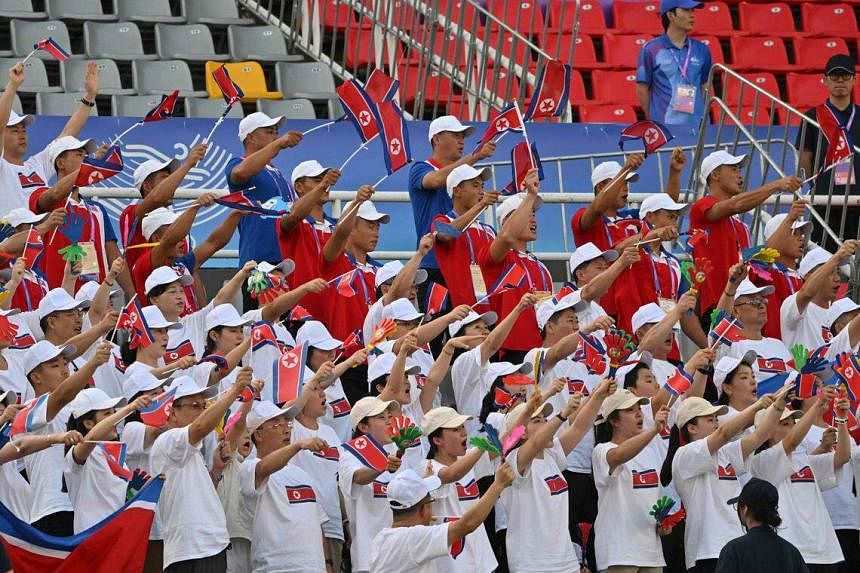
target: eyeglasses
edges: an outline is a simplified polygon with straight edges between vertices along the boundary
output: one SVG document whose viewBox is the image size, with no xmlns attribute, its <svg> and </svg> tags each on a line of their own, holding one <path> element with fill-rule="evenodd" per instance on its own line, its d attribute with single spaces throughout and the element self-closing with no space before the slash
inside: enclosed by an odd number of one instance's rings
<svg viewBox="0 0 860 573">
<path fill-rule="evenodd" d="M 756 298 L 751 298 L 744 302 L 739 303 L 735 303 L 734 306 L 739 306 L 748 305 L 758 307 L 765 307 L 768 303 L 768 299 L 760 297 L 754 297 Z"/>
<path fill-rule="evenodd" d="M 827 74 L 827 78 L 833 81 L 849 81 L 855 77 L 854 73 L 839 72 L 835 72 L 830 74 Z"/>
<path fill-rule="evenodd" d="M 293 424 L 292 420 L 287 422 L 275 422 L 267 425 L 267 428 L 272 429 L 278 429 L 285 426 L 287 428 L 292 430 Z"/>
<path fill-rule="evenodd" d="M 189 408 L 193 410 L 205 410 L 208 404 L 204 401 L 192 401 L 194 402 L 178 403 L 174 403 L 172 407 L 175 408 Z"/>
</svg>

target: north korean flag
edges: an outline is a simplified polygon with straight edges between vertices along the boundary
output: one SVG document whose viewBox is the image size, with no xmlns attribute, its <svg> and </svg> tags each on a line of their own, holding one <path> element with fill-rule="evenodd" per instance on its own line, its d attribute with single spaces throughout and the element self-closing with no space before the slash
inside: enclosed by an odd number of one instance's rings
<svg viewBox="0 0 860 573">
<path fill-rule="evenodd" d="M 17 413 L 14 418 L 11 425 L 9 436 L 13 437 L 19 434 L 33 432 L 35 415 L 38 409 L 46 403 L 48 398 L 48 393 L 31 400 L 21 409 Z"/>
<path fill-rule="evenodd" d="M 507 408 L 513 397 L 511 393 L 507 391 L 504 387 L 500 386 L 494 386 L 493 402 L 495 407 L 500 409 Z"/>
<path fill-rule="evenodd" d="M 25 244 L 22 256 L 25 260 L 26 268 L 31 270 L 36 267 L 44 252 L 44 244 L 42 236 L 37 232 L 35 228 L 30 228 L 25 241 Z"/>
<path fill-rule="evenodd" d="M 148 112 L 141 121 L 143 123 L 153 122 L 167 119 L 173 116 L 176 103 L 178 98 L 179 90 L 174 90 L 173 92 L 167 95 L 162 95 L 161 102 Z"/>
<path fill-rule="evenodd" d="M 499 292 L 510 289 L 520 287 L 524 282 L 526 275 L 525 269 L 520 265 L 514 262 L 507 267 L 497 279 L 486 296 L 487 298 Z"/>
<path fill-rule="evenodd" d="M 226 66 L 223 65 L 212 72 L 212 76 L 221 91 L 226 103 L 232 105 L 240 100 L 245 95 L 241 89 L 230 77 Z"/>
<path fill-rule="evenodd" d="M 569 89 L 571 74 L 571 66 L 556 60 L 547 60 L 536 79 L 535 88 L 528 107 L 523 116 L 524 121 L 561 116 L 566 109 L 569 97 Z"/>
<path fill-rule="evenodd" d="M 682 369 L 676 368 L 674 373 L 668 378 L 665 387 L 670 393 L 676 396 L 686 393 L 691 388 L 693 380 L 691 376 Z"/>
<path fill-rule="evenodd" d="M 498 136 L 510 130 L 521 132 L 524 130 L 523 120 L 518 106 L 516 102 L 512 102 L 503 108 L 495 119 L 491 121 L 488 127 L 475 150 L 476 151 L 484 145 Z"/>
<path fill-rule="evenodd" d="M 592 335 L 580 334 L 580 344 L 578 349 L 574 355 L 574 360 L 583 362 L 588 369 L 590 374 L 604 374 L 608 362 L 605 355 L 606 351 L 601 341 Z"/>
<path fill-rule="evenodd" d="M 619 147 L 623 150 L 624 141 L 638 140 L 642 140 L 645 150 L 645 155 L 647 156 L 663 146 L 674 138 L 669 130 L 665 126 L 658 122 L 650 120 L 641 120 L 625 128 L 621 132 L 619 142 Z"/>
<path fill-rule="evenodd" d="M 475 479 L 471 479 L 468 483 L 464 484 L 458 482 L 456 483 L 458 499 L 462 501 L 474 500 L 480 498 L 480 493 L 478 485 Z"/>
<path fill-rule="evenodd" d="M 126 458 L 126 444 L 122 442 L 111 442 L 102 442 L 98 444 L 99 448 L 103 455 L 112 474 L 126 481 L 130 480 L 132 476 L 132 472 L 125 466 Z"/>
<path fill-rule="evenodd" d="M 558 474 L 555 474 L 544 478 L 552 496 L 559 495 L 568 491 L 568 485 L 566 479 Z"/>
<path fill-rule="evenodd" d="M 567 388 L 569 395 L 572 395 L 578 393 L 584 396 L 589 396 L 589 391 L 583 380 L 567 378 Z"/>
<path fill-rule="evenodd" d="M 445 286 L 432 281 L 427 289 L 426 313 L 432 315 L 437 313 L 447 307 L 449 298 L 449 291 Z"/>
<path fill-rule="evenodd" d="M 725 481 L 737 481 L 737 477 L 736 472 L 731 463 L 730 462 L 727 466 L 718 465 L 718 479 Z"/>
<path fill-rule="evenodd" d="M 450 554 L 453 559 L 457 559 L 458 556 L 463 552 L 465 545 L 465 537 L 460 537 L 451 545 L 450 550 Z M 444 523 L 449 523 L 454 522 L 460 519 L 459 517 L 444 517 L 443 520 Z"/>
<path fill-rule="evenodd" d="M 387 171 L 389 175 L 397 171 L 412 161 L 412 158 L 407 125 L 402 111 L 397 104 L 390 100 L 381 103 L 376 107 L 377 117 L 384 148 L 384 157 Z"/>
<path fill-rule="evenodd" d="M 257 200 L 247 196 L 244 191 L 239 190 L 228 194 L 215 199 L 215 202 L 228 208 L 237 210 L 256 215 L 265 216 L 280 216 L 286 214 L 287 210 L 281 210 L 269 209 L 265 207 Z"/>
<path fill-rule="evenodd" d="M 330 461 L 339 461 L 339 450 L 335 447 L 327 447 L 321 450 L 313 452 L 314 456 Z"/>
<path fill-rule="evenodd" d="M 860 396 L 860 361 L 857 356 L 849 352 L 844 352 L 837 355 L 832 367 L 835 375 L 844 387 L 850 401 L 855 402 Z"/>
<path fill-rule="evenodd" d="M 351 121 L 356 129 L 361 140 L 365 143 L 376 137 L 379 132 L 379 125 L 376 117 L 374 100 L 354 79 L 345 82 L 335 89 L 346 117 Z M 377 103 L 382 103 L 385 99 L 380 99 Z"/>
<path fill-rule="evenodd" d="M 287 321 L 300 321 L 311 320 L 313 319 L 312 315 L 308 312 L 306 308 L 300 305 L 295 305 L 289 312 L 287 316 Z"/>
<path fill-rule="evenodd" d="M 262 399 L 260 391 L 255 391 L 251 386 L 247 386 L 242 391 L 236 401 L 243 402 L 250 402 L 254 400 L 258 400 L 258 401 Z"/>
<path fill-rule="evenodd" d="M 828 142 L 828 146 L 826 155 L 822 170 L 846 159 L 852 155 L 853 143 L 849 133 L 836 117 L 828 105 L 823 104 L 816 107 L 816 118 L 820 126 L 822 133 Z"/>
<path fill-rule="evenodd" d="M 258 350 L 267 344 L 278 348 L 278 343 L 277 336 L 271 323 L 263 321 L 258 321 L 253 323 L 251 329 L 252 347 L 252 351 Z"/>
<path fill-rule="evenodd" d="M 784 373 L 788 371 L 788 366 L 784 360 L 778 357 L 770 358 L 760 357 L 757 358 L 757 365 L 760 372 L 769 373 Z"/>
<path fill-rule="evenodd" d="M 29 333 L 25 333 L 15 337 L 9 347 L 10 349 L 17 350 L 24 350 L 34 345 L 36 342 L 35 338 Z"/>
<path fill-rule="evenodd" d="M 373 497 L 379 499 L 387 499 L 387 491 L 388 483 L 375 480 L 372 483 Z"/>
<path fill-rule="evenodd" d="M 124 329 L 131 335 L 130 348 L 135 349 L 139 347 L 149 347 L 154 341 L 154 337 L 144 317 L 143 313 L 137 298 L 135 297 L 124 307 L 120 314 L 119 321 L 119 327 Z"/>
<path fill-rule="evenodd" d="M 34 45 L 34 50 L 40 50 L 45 51 L 52 55 L 57 60 L 61 62 L 69 59 L 70 55 L 66 50 L 50 37 L 37 41 Z"/>
<path fill-rule="evenodd" d="M 346 398 L 339 398 L 328 403 L 332 411 L 332 418 L 338 418 L 349 415 L 351 411 L 351 406 L 349 402 Z"/>
<path fill-rule="evenodd" d="M 343 444 L 343 448 L 366 466 L 377 471 L 383 471 L 387 468 L 388 456 L 381 444 L 370 435 L 363 435 Z"/>
<path fill-rule="evenodd" d="M 316 503 L 316 496 L 312 486 L 301 484 L 302 485 L 286 486 L 286 493 L 289 504 Z"/>
<path fill-rule="evenodd" d="M 272 393 L 273 391 L 272 402 L 280 404 L 294 400 L 299 396 L 304 380 L 304 372 L 306 365 L 308 344 L 304 343 L 284 353 L 273 364 Z"/>
<path fill-rule="evenodd" d="M 341 346 L 341 356 L 350 356 L 365 346 L 363 338 L 362 330 L 356 329 L 344 340 Z"/>
<path fill-rule="evenodd" d="M 173 388 L 159 395 L 151 401 L 149 405 L 141 408 L 139 412 L 142 423 L 146 425 L 161 428 L 167 423 L 172 405 L 175 398 L 176 388 Z"/>
<path fill-rule="evenodd" d="M 726 316 L 716 325 L 710 333 L 710 337 L 712 344 L 720 343 L 730 347 L 733 343 L 745 339 L 742 332 L 743 326 L 737 319 Z"/>
<path fill-rule="evenodd" d="M 810 466 L 805 466 L 789 476 L 792 483 L 814 483 L 815 481 L 814 474 Z"/>
<path fill-rule="evenodd" d="M 632 469 L 632 483 L 634 489 L 641 489 L 654 488 L 658 487 L 658 475 L 656 469 L 651 469 L 640 472 Z"/>
<path fill-rule="evenodd" d="M 811 398 L 817 394 L 817 377 L 812 374 L 801 374 L 796 377 L 795 382 L 794 394 L 800 399 Z"/>
<path fill-rule="evenodd" d="M 80 166 L 75 182 L 75 186 L 90 186 L 95 185 L 123 171 L 124 166 L 119 146 L 115 145 L 109 148 L 102 159 L 97 159 L 93 157 L 88 157 L 83 160 Z"/>
<path fill-rule="evenodd" d="M 511 149 L 512 181 L 500 191 L 502 195 L 512 195 L 525 190 L 525 178 L 529 170 L 533 168 L 538 168 L 538 180 L 544 180 L 544 173 L 535 142 L 531 142 L 531 147 L 524 142 L 520 142 Z"/>
<path fill-rule="evenodd" d="M 336 277 L 330 281 L 331 285 L 336 288 L 338 294 L 347 298 L 351 298 L 357 294 L 356 280 L 360 280 L 359 269 L 354 269 Z"/>
<path fill-rule="evenodd" d="M 372 71 L 364 86 L 364 90 L 369 97 L 374 102 L 379 103 L 384 101 L 393 100 L 399 87 L 399 80 L 393 79 L 380 69 L 377 68 Z"/>
</svg>

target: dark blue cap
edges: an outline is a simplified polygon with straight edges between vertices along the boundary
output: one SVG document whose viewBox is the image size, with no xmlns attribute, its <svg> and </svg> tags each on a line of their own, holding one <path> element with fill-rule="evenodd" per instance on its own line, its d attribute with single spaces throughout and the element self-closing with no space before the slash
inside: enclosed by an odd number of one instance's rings
<svg viewBox="0 0 860 573">
<path fill-rule="evenodd" d="M 692 0 L 662 0 L 660 7 L 660 15 L 664 14 L 670 10 L 677 8 L 690 9 L 696 9 L 704 7 L 704 3 Z"/>
</svg>

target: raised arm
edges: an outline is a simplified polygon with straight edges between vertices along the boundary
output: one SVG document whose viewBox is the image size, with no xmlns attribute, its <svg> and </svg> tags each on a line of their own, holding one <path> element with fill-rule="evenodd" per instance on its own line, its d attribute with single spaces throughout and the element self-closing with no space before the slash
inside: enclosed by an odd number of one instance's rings
<svg viewBox="0 0 860 573">
<path fill-rule="evenodd" d="M 638 248 L 633 247 L 628 247 L 622 251 L 620 256 L 605 270 L 599 274 L 581 288 L 581 299 L 587 301 L 596 301 L 606 294 L 614 282 L 622 272 L 640 260 Z"/>
<path fill-rule="evenodd" d="M 100 284 L 93 297 L 88 314 L 91 324 L 95 324 L 101 320 L 108 308 L 110 301 L 110 293 L 118 277 L 125 267 L 125 260 L 121 257 L 117 257 L 111 264 L 111 266 L 105 278 Z"/>
<path fill-rule="evenodd" d="M 718 302 L 716 309 L 724 312 L 729 315 L 732 315 L 734 308 L 734 301 L 737 289 L 741 282 L 748 276 L 749 268 L 748 264 L 741 261 L 736 263 L 730 267 L 726 284 Z"/>
<path fill-rule="evenodd" d="M 343 253 L 357 217 L 358 209 L 358 205 L 370 199 L 374 193 L 374 189 L 369 185 L 361 185 L 357 191 L 356 197 L 347 207 L 344 211 L 345 214 L 340 217 L 331 236 L 323 248 L 322 252 L 324 261 L 330 262 L 336 259 Z"/>
<path fill-rule="evenodd" d="M 773 396 L 767 395 L 761 398 L 754 403 L 720 425 L 711 435 L 706 438 L 709 452 L 712 456 L 726 444 L 742 431 L 753 424 L 755 414 L 760 410 L 770 406 L 774 401 Z"/>
<path fill-rule="evenodd" d="M 231 372 L 236 366 L 240 364 L 242 359 L 250 348 L 251 342 L 251 337 L 246 337 L 240 344 L 226 354 L 225 359 L 227 365 L 225 369 L 213 368 L 210 373 L 209 382 L 210 385 L 219 382 Z"/>
<path fill-rule="evenodd" d="M 324 174 L 321 182 L 312 189 L 296 200 L 291 206 L 290 213 L 280 219 L 279 224 L 282 232 L 287 233 L 291 232 L 300 222 L 310 215 L 314 207 L 331 187 L 335 185 L 339 179 L 341 173 L 336 169 L 329 169 Z"/>
<path fill-rule="evenodd" d="M 52 420 L 79 392 L 88 385 L 96 369 L 107 362 L 111 354 L 112 345 L 108 342 L 104 342 L 99 347 L 91 359 L 57 386 L 49 395 L 46 408 L 47 419 Z"/>
<path fill-rule="evenodd" d="M 450 546 L 476 529 L 481 526 L 505 488 L 513 482 L 515 476 L 512 467 L 507 463 L 502 463 L 496 472 L 494 481 L 480 499 L 476 502 L 465 512 L 461 518 L 448 524 L 448 545 Z"/>
<path fill-rule="evenodd" d="M 815 421 L 821 418 L 826 408 L 829 407 L 835 396 L 835 391 L 832 386 L 823 388 L 819 393 L 817 398 L 812 405 L 795 424 L 786 437 L 782 440 L 781 444 L 786 454 L 791 455 L 795 449 L 799 446 Z"/>
<path fill-rule="evenodd" d="M 26 435 L 6 443 L 0 450 L 0 465 L 19 459 L 46 449 L 51 446 L 56 445 L 65 445 L 70 446 L 79 443 L 84 439 L 78 431 L 70 431 L 69 432 L 45 435 Z"/>
<path fill-rule="evenodd" d="M 85 436 L 83 441 L 72 448 L 72 455 L 75 462 L 79 465 L 84 465 L 97 444 L 95 442 L 106 440 L 115 429 L 118 423 L 130 414 L 151 403 L 152 398 L 148 396 L 140 396 L 134 401 L 119 409 L 96 424 Z"/>
<path fill-rule="evenodd" d="M 74 169 L 76 170 L 57 180 L 54 185 L 42 193 L 38 198 L 36 205 L 36 213 L 45 213 L 51 211 L 57 204 L 65 202 L 73 190 L 75 181 L 78 174 L 78 169 Z"/>
<path fill-rule="evenodd" d="M 425 189 L 434 189 L 445 188 L 448 175 L 458 166 L 466 164 L 473 165 L 477 162 L 492 156 L 496 148 L 496 144 L 493 140 L 483 145 L 476 153 L 464 155 L 461 159 L 451 164 L 427 173 L 422 180 L 422 187 Z"/>
<path fill-rule="evenodd" d="M 451 465 L 443 467 L 437 474 L 443 484 L 453 483 L 462 478 L 470 471 L 481 458 L 485 452 L 477 448 L 470 448 L 465 455 L 458 457 Z"/>
<path fill-rule="evenodd" d="M 612 472 L 619 466 L 631 460 L 643 450 L 666 426 L 669 411 L 664 405 L 654 416 L 654 425 L 647 430 L 644 430 L 637 435 L 624 441 L 617 447 L 612 449 L 607 452 L 607 461 L 610 467 L 610 472 Z"/>
<path fill-rule="evenodd" d="M 505 219 L 498 234 L 492 242 L 489 248 L 490 258 L 497 263 L 503 260 L 506 255 L 516 244 L 517 238 L 523 228 L 527 226 L 534 211 L 534 205 L 538 196 L 539 188 L 537 168 L 531 168 L 525 178 L 526 193 L 521 204 Z"/>
<path fill-rule="evenodd" d="M 300 285 L 294 289 L 280 295 L 272 302 L 262 307 L 261 312 L 263 321 L 275 322 L 282 315 L 297 304 L 306 295 L 312 293 L 320 293 L 330 286 L 324 279 L 317 278 Z"/>
<path fill-rule="evenodd" d="M 471 309 L 468 305 L 463 304 L 456 307 L 446 314 L 439 317 L 416 328 L 416 333 L 418 340 L 418 344 L 421 345 L 428 343 L 444 332 L 448 326 L 467 317 Z"/>
<path fill-rule="evenodd" d="M 243 216 L 243 212 L 234 210 L 228 214 L 226 218 L 217 226 L 203 242 L 196 246 L 193 250 L 195 258 L 195 271 L 200 269 L 204 263 L 212 257 L 215 253 L 226 245 L 234 235 L 237 228 Z"/>
<path fill-rule="evenodd" d="M 152 264 L 154 268 L 164 265 L 167 260 L 172 257 L 177 245 L 184 240 L 189 234 L 195 218 L 201 207 L 208 205 L 214 204 L 214 195 L 208 193 L 204 193 L 179 215 L 175 221 L 170 225 L 159 239 L 158 244 L 154 246 L 150 254 Z"/>
<path fill-rule="evenodd" d="M 75 352 L 68 358 L 73 359 L 81 356 L 102 336 L 114 328 L 119 317 L 119 313 L 112 309 L 104 314 L 98 323 L 94 324 L 90 329 L 84 331 L 68 340 L 66 344 L 75 346 Z"/>
<path fill-rule="evenodd" d="M 8 80 L 5 89 L 0 97 L 0 155 L 2 155 L 3 147 L 3 134 L 11 114 L 16 92 L 25 79 L 24 68 L 22 62 L 18 62 L 8 70 Z"/>
<path fill-rule="evenodd" d="M 653 354 L 655 350 L 661 346 L 666 338 L 672 334 L 673 327 L 687 311 L 691 311 L 695 308 L 696 302 L 696 295 L 691 291 L 687 291 L 680 298 L 671 311 L 667 313 L 661 320 L 652 326 L 639 342 L 638 347 L 640 352 L 647 351 Z"/>
<path fill-rule="evenodd" d="M 498 191 L 490 190 L 485 190 L 482 195 L 480 200 L 471 208 L 451 221 L 450 225 L 460 232 L 464 232 L 467 226 L 474 220 L 476 220 L 477 216 L 489 206 L 496 203 L 500 195 Z M 437 232 L 435 236 L 436 241 L 447 242 L 455 238 L 443 233 Z"/>
<path fill-rule="evenodd" d="M 753 432 L 744 436 L 741 440 L 742 455 L 745 460 L 754 452 L 772 435 L 773 431 L 779 423 L 782 414 L 785 408 L 784 395 L 778 399 L 774 399 L 773 403 L 766 410 L 767 413 L 762 423 L 756 426 Z"/>
<path fill-rule="evenodd" d="M 413 331 L 402 337 L 402 344 L 397 354 L 387 381 L 385 386 L 379 395 L 379 399 L 383 401 L 394 400 L 399 402 L 404 392 L 404 388 L 407 383 L 407 378 L 405 372 L 405 365 L 407 357 L 417 349 L 417 337 Z"/>
<path fill-rule="evenodd" d="M 481 364 L 485 364 L 489 358 L 498 352 L 502 344 L 509 334 L 519 317 L 525 310 L 534 306 L 537 301 L 537 296 L 531 293 L 526 293 L 522 297 L 516 307 L 500 322 L 494 328 L 483 342 L 479 345 L 481 357 Z"/>
<path fill-rule="evenodd" d="M 80 103 L 69 118 L 58 138 L 64 136 L 69 135 L 77 137 L 90 116 L 93 107 Z M 96 61 L 89 61 L 84 81 L 84 89 L 85 93 L 83 98 L 94 104 L 99 88 L 99 69 Z"/>
<path fill-rule="evenodd" d="M 270 475 L 286 466 L 293 457 L 302 450 L 312 451 L 314 452 L 323 450 L 330 446 L 321 438 L 315 437 L 311 437 L 294 442 L 281 448 L 262 458 L 255 467 L 255 487 L 260 487 Z"/>
<path fill-rule="evenodd" d="M 248 155 L 237 165 L 233 168 L 229 176 L 230 182 L 235 186 L 241 185 L 245 183 L 258 173 L 263 170 L 266 166 L 281 150 L 298 145 L 302 138 L 301 132 L 290 131 L 276 139 L 259 150 Z"/>
<path fill-rule="evenodd" d="M 593 430 L 594 423 L 605 399 L 607 397 L 616 391 L 617 385 L 615 381 L 610 379 L 604 379 L 582 406 L 578 406 L 581 398 L 576 395 L 569 400 L 567 407 L 559 414 L 563 417 L 568 419 L 569 426 L 559 436 L 559 440 L 566 456 L 570 453 L 587 433 Z"/>
<path fill-rule="evenodd" d="M 834 471 L 839 471 L 851 458 L 851 450 L 852 438 L 848 431 L 847 422 L 847 414 L 850 407 L 850 403 L 846 398 L 842 397 L 837 401 L 836 408 L 837 414 L 834 418 L 838 433 L 834 461 Z"/>
<path fill-rule="evenodd" d="M 740 193 L 728 199 L 722 200 L 714 204 L 705 214 L 706 218 L 713 223 L 735 215 L 745 213 L 757 207 L 773 194 L 782 191 L 795 191 L 801 188 L 802 182 L 798 177 L 788 176 L 768 183 L 755 190 Z"/>
<path fill-rule="evenodd" d="M 426 255 L 433 247 L 434 243 L 433 234 L 429 233 L 421 237 L 416 251 L 397 274 L 394 278 L 390 287 L 386 293 L 382 296 L 383 305 L 387 305 L 400 298 L 404 298 L 408 297 L 409 291 L 415 281 L 415 276 L 421 262 Z"/>
<path fill-rule="evenodd" d="M 166 207 L 172 203 L 175 192 L 186 176 L 204 157 L 208 148 L 208 143 L 202 143 L 191 148 L 186 159 L 174 172 L 170 174 L 147 193 L 137 205 L 135 212 L 135 218 L 140 219 L 153 210 L 160 207 Z"/>
<path fill-rule="evenodd" d="M 777 227 L 771 236 L 765 241 L 765 246 L 779 250 L 780 246 L 790 239 L 793 232 L 791 227 L 798 219 L 802 217 L 805 212 L 807 207 L 807 202 L 796 198 L 793 202 L 786 216 Z"/>
<path fill-rule="evenodd" d="M 213 431 L 228 409 L 237 399 L 246 386 L 250 385 L 252 378 L 252 369 L 247 367 L 239 370 L 233 385 L 223 392 L 213 404 L 204 410 L 200 416 L 189 426 L 188 438 L 191 445 L 195 445 L 202 441 L 209 433 Z"/>
<path fill-rule="evenodd" d="M 581 219 L 580 224 L 583 230 L 589 230 L 602 217 L 607 210 L 618 204 L 620 195 L 626 183 L 626 175 L 631 171 L 638 169 L 644 160 L 644 155 L 640 153 L 633 153 L 626 157 L 624 166 L 617 176 L 599 192 L 589 204 Z"/>
<path fill-rule="evenodd" d="M 681 147 L 674 148 L 670 159 L 669 174 L 664 192 L 671 197 L 673 201 L 678 201 L 680 194 L 680 184 L 681 174 L 686 163 L 686 156 Z"/>
<path fill-rule="evenodd" d="M 853 255 L 857 246 L 857 240 L 846 240 L 839 248 L 835 254 L 831 256 L 828 260 L 813 271 L 806 279 L 803 285 L 797 293 L 796 302 L 798 313 L 802 315 L 806 310 L 809 304 L 815 297 L 819 293 L 826 289 L 833 273 L 842 262 Z"/>
</svg>

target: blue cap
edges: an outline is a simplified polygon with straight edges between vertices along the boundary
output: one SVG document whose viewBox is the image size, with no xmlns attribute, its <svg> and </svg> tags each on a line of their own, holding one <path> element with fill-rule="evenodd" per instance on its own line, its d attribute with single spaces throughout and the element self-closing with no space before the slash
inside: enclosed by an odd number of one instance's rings
<svg viewBox="0 0 860 573">
<path fill-rule="evenodd" d="M 704 7 L 704 3 L 692 0 L 662 0 L 660 7 L 660 15 L 664 14 L 670 10 L 677 8 L 690 9 L 696 9 Z"/>
</svg>

